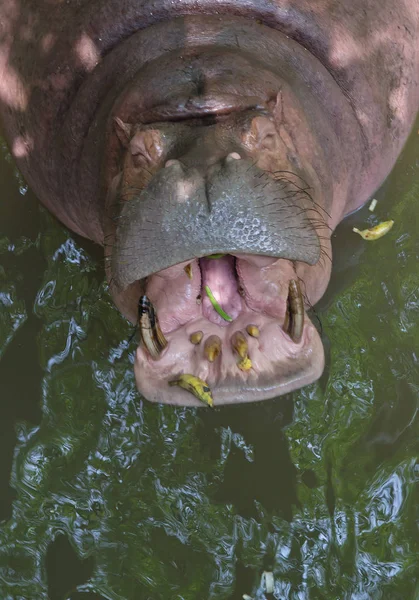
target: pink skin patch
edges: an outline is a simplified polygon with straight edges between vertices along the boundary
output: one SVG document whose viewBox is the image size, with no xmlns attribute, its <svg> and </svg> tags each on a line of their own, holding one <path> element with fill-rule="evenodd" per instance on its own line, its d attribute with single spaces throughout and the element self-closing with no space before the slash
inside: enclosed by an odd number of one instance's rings
<svg viewBox="0 0 419 600">
<path fill-rule="evenodd" d="M 158 360 L 152 360 L 142 345 L 137 349 L 134 368 L 138 388 L 149 400 L 175 404 L 204 406 L 199 400 L 183 389 L 169 386 L 168 382 L 174 380 L 181 374 L 192 374 L 206 381 L 212 391 L 215 405 L 219 404 L 261 400 L 270 398 L 292 391 L 317 379 L 323 370 L 324 362 L 323 346 L 316 330 L 306 314 L 301 342 L 296 344 L 283 330 L 290 279 L 297 279 L 293 264 L 286 260 L 246 255 L 234 257 L 229 255 L 219 259 L 206 258 L 176 265 L 150 277 L 147 282 L 146 293 L 156 310 L 161 328 L 169 344 Z M 231 338 L 236 331 L 244 332 L 248 345 L 248 355 L 252 362 L 252 368 L 246 372 L 238 368 L 238 357 L 232 347 Z M 221 338 L 222 348 L 221 355 L 212 363 L 207 360 L 204 351 L 205 339 L 214 334 Z M 232 318 L 232 322 L 225 321 L 215 310 L 204 289 L 208 285 L 221 308 Z M 204 335 L 200 345 L 193 345 L 188 338 L 196 331 L 202 331 Z M 249 324 L 256 325 L 261 333 L 258 338 L 247 335 L 246 328 Z M 191 265 L 192 280 L 188 275 L 184 267 Z"/>
</svg>

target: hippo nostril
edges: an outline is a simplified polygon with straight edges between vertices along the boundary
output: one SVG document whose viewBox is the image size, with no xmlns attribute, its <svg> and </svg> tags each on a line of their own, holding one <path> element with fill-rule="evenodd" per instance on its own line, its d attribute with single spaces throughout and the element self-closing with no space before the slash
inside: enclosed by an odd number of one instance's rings
<svg viewBox="0 0 419 600">
<path fill-rule="evenodd" d="M 169 159 L 165 164 L 165 168 L 171 167 L 172 166 L 176 166 L 182 169 L 183 169 L 183 165 L 179 160 L 175 159 Z"/>
<path fill-rule="evenodd" d="M 226 158 L 227 163 L 228 162 L 230 162 L 233 160 L 240 160 L 241 158 L 240 154 L 237 153 L 237 152 L 233 152 L 229 154 L 228 154 Z"/>
</svg>

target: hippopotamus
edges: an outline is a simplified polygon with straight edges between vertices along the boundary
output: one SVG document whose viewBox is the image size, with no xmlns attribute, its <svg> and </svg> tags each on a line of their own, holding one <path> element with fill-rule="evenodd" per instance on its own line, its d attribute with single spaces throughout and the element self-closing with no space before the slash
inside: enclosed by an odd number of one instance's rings
<svg viewBox="0 0 419 600">
<path fill-rule="evenodd" d="M 134 367 L 138 390 L 150 401 L 199 406 L 207 393 L 216 405 L 274 398 L 317 380 L 325 366 L 322 342 L 307 313 L 326 291 L 332 266 L 331 236 L 339 221 L 366 202 L 389 173 L 411 129 L 419 106 L 419 3 L 415 0 L 265 0 L 98 0 L 58 1 L 3 0 L 0 7 L 0 111 L 4 134 L 17 165 L 40 200 L 67 228 L 102 245 L 110 294 L 121 313 L 139 327 L 140 337 Z"/>
</svg>

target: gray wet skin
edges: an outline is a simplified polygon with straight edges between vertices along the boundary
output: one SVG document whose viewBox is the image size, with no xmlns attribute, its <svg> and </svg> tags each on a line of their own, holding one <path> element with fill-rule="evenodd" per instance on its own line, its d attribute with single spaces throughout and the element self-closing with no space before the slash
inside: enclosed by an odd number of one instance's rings
<svg viewBox="0 0 419 600">
<path fill-rule="evenodd" d="M 299 180 L 288 173 L 279 172 L 268 175 L 248 160 L 229 159 L 221 161 L 210 167 L 192 165 L 188 167 L 176 161 L 157 173 L 146 188 L 124 205 L 118 223 L 117 236 L 113 256 L 113 269 L 116 285 L 122 289 L 137 280 L 187 260 L 216 253 L 246 253 L 301 261 L 313 265 L 320 259 L 320 246 L 318 238 L 309 217 L 310 212 L 314 218 L 316 211 L 309 195 L 302 192 L 294 181 Z"/>
</svg>

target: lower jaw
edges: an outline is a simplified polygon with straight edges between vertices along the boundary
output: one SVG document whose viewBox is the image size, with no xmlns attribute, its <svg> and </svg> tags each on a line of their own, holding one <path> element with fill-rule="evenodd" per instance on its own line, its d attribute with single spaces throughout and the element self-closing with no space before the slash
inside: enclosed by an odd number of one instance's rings
<svg viewBox="0 0 419 600">
<path fill-rule="evenodd" d="M 140 392 L 148 401 L 185 406 L 204 406 L 200 400 L 185 390 L 176 387 L 172 387 L 168 384 L 182 375 L 192 373 L 208 384 L 211 390 L 215 406 L 268 400 L 291 392 L 316 381 L 322 374 L 324 366 L 324 351 L 319 335 L 311 323 L 306 323 L 303 339 L 293 356 L 284 354 L 274 360 L 267 361 L 267 357 L 260 347 L 264 340 L 257 340 L 249 344 L 249 352 L 253 365 L 251 371 L 244 373 L 239 370 L 233 357 L 218 357 L 219 365 L 208 364 L 202 353 L 202 348 L 194 349 L 192 356 L 179 355 L 175 358 L 173 354 L 161 359 L 162 363 L 158 365 L 149 359 L 141 346 L 136 350 L 134 369 L 137 387 Z M 277 338 L 284 335 L 278 328 L 276 334 Z M 276 341 L 270 337 L 270 344 Z"/>
<path fill-rule="evenodd" d="M 193 299 L 188 314 L 191 318 L 175 327 L 170 326 L 161 304 L 165 335 L 168 345 L 157 358 L 152 358 L 143 344 L 137 349 L 134 366 L 137 388 L 147 400 L 171 404 L 204 406 L 201 401 L 185 390 L 169 385 L 183 375 L 193 375 L 206 383 L 210 388 L 216 405 L 266 400 L 292 391 L 315 381 L 323 373 L 324 355 L 322 344 L 317 332 L 305 313 L 301 339 L 293 340 L 284 330 L 284 314 L 286 299 L 282 299 L 277 305 L 269 305 L 267 297 L 265 306 L 267 310 L 250 308 L 243 299 L 241 311 L 235 313 L 233 321 L 228 323 L 206 318 L 200 308 L 193 313 Z M 246 344 L 247 368 L 242 368 L 243 362 L 232 342 L 239 333 Z M 218 353 L 209 359 L 208 346 L 215 337 L 219 340 Z M 292 272 L 289 261 L 275 261 L 286 265 L 280 270 L 288 278 Z M 152 280 L 149 287 L 158 311 L 160 303 Z M 190 342 L 190 336 L 197 331 L 201 331 L 202 339 L 195 345 Z M 169 282 L 165 281 L 158 289 L 166 291 L 168 296 L 173 296 Z M 250 324 L 254 329 L 258 335 L 249 334 Z M 182 264 L 178 272 L 184 271 Z M 284 285 L 288 290 L 288 279 Z"/>
</svg>

